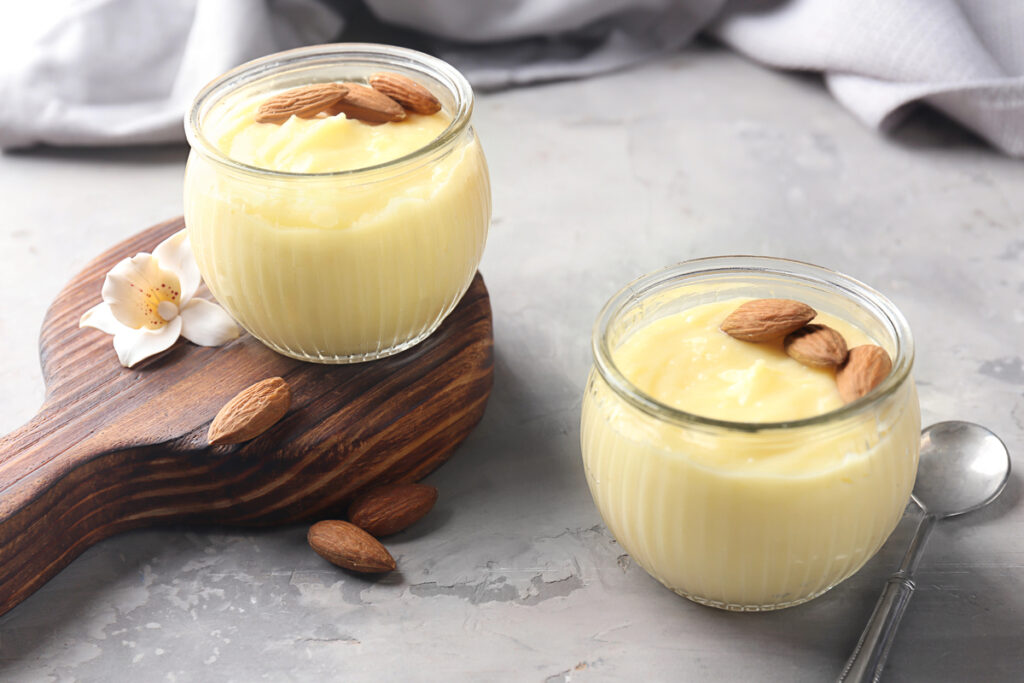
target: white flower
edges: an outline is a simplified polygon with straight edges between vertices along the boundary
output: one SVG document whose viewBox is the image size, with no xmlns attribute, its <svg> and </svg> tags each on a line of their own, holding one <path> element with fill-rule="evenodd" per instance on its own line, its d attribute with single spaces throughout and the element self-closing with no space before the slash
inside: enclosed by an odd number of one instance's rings
<svg viewBox="0 0 1024 683">
<path fill-rule="evenodd" d="M 238 337 L 240 329 L 221 307 L 209 301 L 193 297 L 200 284 L 201 277 L 185 231 L 183 229 L 158 245 L 152 254 L 144 253 L 120 261 L 106 276 L 102 290 L 103 302 L 87 311 L 80 320 L 80 327 L 92 327 L 114 336 L 114 347 L 122 366 L 132 367 L 140 361 L 168 349 L 181 336 L 201 346 L 218 346 Z"/>
</svg>

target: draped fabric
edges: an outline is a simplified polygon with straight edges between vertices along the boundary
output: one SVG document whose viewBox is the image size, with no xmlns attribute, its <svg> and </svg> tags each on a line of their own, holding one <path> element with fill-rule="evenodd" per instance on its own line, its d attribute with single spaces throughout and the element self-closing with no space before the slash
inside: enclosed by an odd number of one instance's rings
<svg viewBox="0 0 1024 683">
<path fill-rule="evenodd" d="M 78 0 L 18 42 L 23 47 L 0 58 L 0 146 L 9 148 L 44 143 L 63 145 L 104 145 L 183 141 L 182 117 L 196 91 L 215 76 L 244 61 L 279 50 L 338 39 L 362 40 L 358 32 L 341 33 L 348 17 L 369 12 L 379 25 L 370 38 L 377 42 L 413 42 L 459 67 L 479 90 L 493 90 L 558 79 L 589 77 L 678 50 L 703 32 L 756 61 L 776 68 L 820 72 L 834 98 L 868 126 L 884 129 L 896 122 L 912 103 L 923 102 L 938 109 L 1010 155 L 1024 156 L 1024 3 L 977 0 L 541 0 L 366 0 L 360 5 L 354 0 Z M 20 31 L 17 22 L 7 21 L 5 31 Z"/>
</svg>

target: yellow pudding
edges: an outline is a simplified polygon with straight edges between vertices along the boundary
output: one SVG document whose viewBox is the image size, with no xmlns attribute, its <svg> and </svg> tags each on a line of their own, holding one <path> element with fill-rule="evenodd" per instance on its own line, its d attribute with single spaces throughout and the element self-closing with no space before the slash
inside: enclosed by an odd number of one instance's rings
<svg viewBox="0 0 1024 683">
<path fill-rule="evenodd" d="M 472 94 L 464 79 L 448 65 L 419 53 L 386 46 L 327 45 L 301 49 L 251 62 L 210 85 L 197 99 L 186 126 L 193 148 L 185 178 L 185 216 L 191 243 L 205 282 L 222 305 L 254 336 L 285 355 L 317 362 L 354 362 L 392 355 L 421 341 L 437 328 L 467 290 L 482 256 L 491 210 L 489 180 L 483 152 L 470 124 Z M 256 123 L 256 110 L 270 95 L 306 82 L 363 82 L 372 71 L 401 70 L 430 88 L 445 106 L 442 112 L 429 116 L 410 114 L 400 122 L 372 125 L 340 114 L 288 119 L 282 123 Z"/>
<path fill-rule="evenodd" d="M 275 93 L 262 93 L 248 98 L 226 99 L 211 111 L 204 125 L 205 136 L 226 156 L 240 163 L 270 170 L 304 174 L 337 172 L 370 167 L 386 163 L 421 149 L 439 137 L 451 123 L 451 117 L 446 111 L 428 116 L 410 113 L 402 121 L 371 126 L 360 120 L 347 118 L 344 114 L 329 115 L 325 113 L 309 118 L 291 117 L 281 124 L 256 122 L 256 114 L 261 104 Z"/>
<path fill-rule="evenodd" d="M 717 329 L 725 317 L 757 289 L 760 274 L 729 271 L 723 273 L 720 299 L 706 285 L 681 284 L 668 296 L 660 289 L 654 305 L 635 292 L 619 312 L 607 309 L 595 333 L 596 362 L 583 400 L 581 442 L 586 476 L 596 505 L 614 536 L 640 565 L 669 588 L 699 602 L 728 609 L 763 610 L 798 604 L 821 593 L 856 571 L 884 542 L 905 510 L 916 473 L 920 420 L 916 393 L 909 375 L 911 340 L 898 312 L 877 319 L 871 334 L 852 320 L 867 320 L 867 303 L 852 316 L 853 304 L 840 293 L 802 292 L 821 299 L 813 303 L 821 321 L 842 333 L 850 346 L 877 342 L 897 358 L 891 376 L 865 398 L 844 407 L 831 370 L 808 368 L 785 355 L 779 343 L 755 344 L 734 339 Z M 794 280 L 787 295 L 801 300 L 799 279 Z M 708 259 L 675 270 L 708 268 Z M 648 276 L 664 284 L 679 273 Z M 885 326 L 892 318 L 903 327 L 886 334 Z M 754 285 L 735 296 L 745 277 Z M 772 259 L 746 259 L 759 264 Z"/>
<path fill-rule="evenodd" d="M 735 339 L 718 329 L 725 317 L 748 299 L 730 299 L 702 305 L 655 321 L 635 332 L 628 341 L 613 351 L 613 360 L 629 381 L 656 400 L 679 410 L 722 420 L 759 423 L 789 421 L 822 414 L 838 408 L 843 404 L 831 369 L 808 367 L 789 357 L 783 349 L 782 339 L 756 344 Z M 843 335 L 849 346 L 873 343 L 863 332 L 847 322 L 827 314 L 819 314 L 815 322 L 829 326 Z"/>
</svg>

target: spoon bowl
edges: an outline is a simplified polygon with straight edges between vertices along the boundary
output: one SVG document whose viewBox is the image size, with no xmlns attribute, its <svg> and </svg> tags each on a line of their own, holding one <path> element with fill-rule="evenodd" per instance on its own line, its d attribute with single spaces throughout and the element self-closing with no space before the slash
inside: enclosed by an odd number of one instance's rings
<svg viewBox="0 0 1024 683">
<path fill-rule="evenodd" d="M 935 423 L 922 432 L 919 468 L 912 495 L 915 502 L 926 512 L 941 518 L 956 516 L 984 507 L 998 496 L 1006 486 L 1011 470 L 1010 457 L 1006 446 L 996 435 L 984 427 L 973 423 L 958 421 Z"/>
</svg>

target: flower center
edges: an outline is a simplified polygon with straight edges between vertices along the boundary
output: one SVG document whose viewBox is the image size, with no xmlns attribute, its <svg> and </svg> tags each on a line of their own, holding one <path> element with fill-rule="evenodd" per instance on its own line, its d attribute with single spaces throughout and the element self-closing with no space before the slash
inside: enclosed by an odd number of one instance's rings
<svg viewBox="0 0 1024 683">
<path fill-rule="evenodd" d="M 141 316 L 141 326 L 153 330 L 160 329 L 179 314 L 180 286 L 175 275 L 166 271 L 161 271 L 156 285 L 145 282 L 129 281 L 129 286 L 137 292 L 135 301 Z"/>
<path fill-rule="evenodd" d="M 179 311 L 178 306 L 170 300 L 161 300 L 157 306 L 157 314 L 165 321 L 171 321 L 178 315 Z"/>
</svg>

